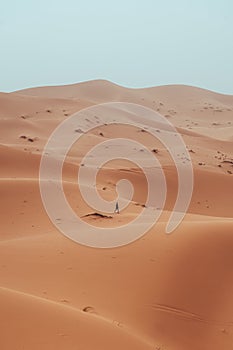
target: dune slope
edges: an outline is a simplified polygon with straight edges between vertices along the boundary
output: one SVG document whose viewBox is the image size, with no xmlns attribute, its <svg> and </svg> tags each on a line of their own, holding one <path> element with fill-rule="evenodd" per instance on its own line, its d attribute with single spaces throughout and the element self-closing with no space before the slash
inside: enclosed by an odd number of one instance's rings
<svg viewBox="0 0 233 350">
<path fill-rule="evenodd" d="M 69 86 L 34 88 L 0 95 L 0 204 L 1 210 L 0 257 L 0 348 L 4 350 L 21 349 L 59 349 L 74 350 L 104 349 L 202 350 L 233 349 L 233 209 L 232 204 L 233 168 L 233 96 L 227 96 L 189 86 L 167 86 L 144 89 L 129 89 L 104 81 L 93 81 Z M 44 147 L 54 129 L 72 114 L 89 106 L 113 101 L 130 102 L 148 107 L 162 115 L 173 124 L 184 139 L 192 161 L 194 173 L 194 188 L 191 202 L 184 220 L 171 235 L 165 235 L 165 227 L 176 200 L 178 185 L 176 168 L 167 150 L 145 130 L 138 130 L 133 124 L 134 120 L 126 111 L 124 116 L 131 125 L 102 125 L 91 132 L 82 136 L 67 154 L 63 169 L 63 185 L 66 198 L 76 214 L 92 225 L 108 228 L 131 222 L 144 208 L 148 184 L 143 173 L 132 161 L 114 160 L 104 165 L 98 172 L 96 187 L 100 195 L 107 200 L 116 200 L 116 182 L 124 177 L 133 183 L 135 192 L 131 202 L 119 215 L 101 216 L 82 199 L 77 183 L 77 174 L 80 168 L 86 165 L 83 158 L 91 148 L 102 142 L 118 138 L 129 138 L 143 144 L 162 163 L 168 190 L 165 206 L 157 224 L 152 227 L 148 233 L 132 244 L 112 249 L 96 249 L 80 245 L 63 236 L 49 219 L 41 200 L 39 184 L 39 166 Z M 150 124 L 145 115 L 140 121 L 148 129 Z M 137 159 L 144 159 L 145 153 L 139 151 L 136 155 Z M 95 160 L 98 167 L 102 157 L 101 153 Z M 135 226 L 132 222 L 128 229 L 134 231 Z M 88 167 L 88 175 L 92 173 L 94 168 Z M 67 219 L 60 216 L 59 221 Z"/>
</svg>

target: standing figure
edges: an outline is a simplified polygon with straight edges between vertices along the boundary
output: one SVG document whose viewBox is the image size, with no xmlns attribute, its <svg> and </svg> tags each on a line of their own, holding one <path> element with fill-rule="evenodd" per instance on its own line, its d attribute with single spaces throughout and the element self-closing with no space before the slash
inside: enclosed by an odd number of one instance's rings
<svg viewBox="0 0 233 350">
<path fill-rule="evenodd" d="M 118 213 L 119 214 L 120 213 L 119 209 L 119 205 L 117 200 L 116 205 L 114 212 L 114 213 Z"/>
</svg>

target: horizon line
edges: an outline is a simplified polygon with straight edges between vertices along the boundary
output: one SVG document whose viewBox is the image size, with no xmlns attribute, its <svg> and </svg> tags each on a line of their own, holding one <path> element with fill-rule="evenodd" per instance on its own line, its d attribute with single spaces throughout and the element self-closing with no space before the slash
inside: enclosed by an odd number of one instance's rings
<svg viewBox="0 0 233 350">
<path fill-rule="evenodd" d="M 97 79 L 93 79 L 78 81 L 77 82 L 65 83 L 39 85 L 34 85 L 20 89 L 8 91 L 0 91 L 2 93 L 12 94 L 30 90 L 48 88 L 57 88 L 68 87 L 72 86 L 88 84 L 93 83 L 107 83 L 124 89 L 135 90 L 144 90 L 163 87 L 184 87 L 197 89 L 202 90 L 221 95 L 229 96 L 233 96 L 233 94 L 220 92 L 215 90 L 211 90 L 211 89 L 195 85 L 192 85 L 181 83 L 162 84 L 156 85 L 149 85 L 141 87 L 135 87 L 123 85 L 119 83 L 107 79 L 101 78 Z"/>
</svg>

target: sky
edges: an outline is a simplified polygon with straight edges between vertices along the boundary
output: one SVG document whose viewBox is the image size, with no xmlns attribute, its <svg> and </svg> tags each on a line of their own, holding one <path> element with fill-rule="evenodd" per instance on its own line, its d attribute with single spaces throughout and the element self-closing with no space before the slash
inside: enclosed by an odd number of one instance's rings
<svg viewBox="0 0 233 350">
<path fill-rule="evenodd" d="M 0 91 L 6 92 L 35 86 L 54 85 L 61 85 L 96 79 L 106 79 L 121 85 L 134 88 L 172 84 L 183 84 L 196 86 L 227 94 L 233 94 L 233 0 L 81 0 L 6 0 L 0 0 Z"/>
</svg>

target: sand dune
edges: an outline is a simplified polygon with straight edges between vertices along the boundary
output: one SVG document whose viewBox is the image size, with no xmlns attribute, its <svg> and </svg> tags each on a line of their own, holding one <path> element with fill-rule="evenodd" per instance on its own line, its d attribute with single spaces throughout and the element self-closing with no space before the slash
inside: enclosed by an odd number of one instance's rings
<svg viewBox="0 0 233 350">
<path fill-rule="evenodd" d="M 91 348 L 94 343 L 96 349 L 110 348 L 114 349 L 118 349 L 119 347 L 141 349 L 152 349 L 151 345 L 146 343 L 141 339 L 136 337 L 113 323 L 92 314 L 80 311 L 70 306 L 30 295 L 20 292 L 2 288 L 0 292 L 1 298 L 1 320 L 10 318 L 12 320 L 9 328 L 9 323 L 1 322 L 1 326 L 2 334 L 0 342 L 1 348 L 12 348 L 55 349 L 62 349 L 66 348 L 73 349 L 77 348 L 77 345 L 87 348 Z M 104 331 L 104 338 L 102 335 Z"/>
<path fill-rule="evenodd" d="M 233 96 L 222 95 L 194 87 L 182 86 L 168 86 L 143 89 L 129 89 L 104 81 L 92 81 L 84 83 L 58 87 L 44 87 L 0 94 L 0 193 L 1 219 L 0 242 L 0 348 L 4 350 L 28 349 L 102 349 L 213 350 L 218 349 L 231 350 L 233 342 L 233 232 L 232 190 L 233 186 Z M 187 214 L 178 228 L 170 235 L 165 235 L 165 227 L 176 200 L 178 185 L 176 169 L 168 151 L 146 131 L 138 130 L 135 126 L 104 125 L 81 137 L 67 155 L 63 170 L 63 185 L 67 200 L 76 214 L 93 225 L 109 228 L 128 223 L 140 213 L 146 201 L 147 185 L 143 172 L 132 162 L 117 160 L 106 163 L 98 173 L 96 186 L 101 196 L 107 200 L 114 200 L 116 196 L 116 182 L 123 178 L 129 179 L 136 189 L 131 203 L 120 215 L 98 216 L 95 210 L 83 201 L 77 183 L 77 174 L 80 167 L 88 167 L 88 175 L 94 170 L 85 164 L 83 157 L 93 147 L 101 142 L 121 137 L 130 138 L 144 144 L 161 162 L 167 180 L 168 193 L 164 209 L 158 223 L 144 236 L 130 245 L 106 250 L 86 247 L 75 243 L 61 234 L 48 218 L 42 203 L 39 186 L 39 166 L 44 146 L 55 128 L 72 114 L 86 107 L 113 101 L 120 101 L 141 104 L 160 113 L 173 123 L 183 137 L 192 160 L 194 171 L 194 191 Z M 140 120 L 149 129 L 149 121 L 145 116 Z M 145 156 L 143 152 L 137 152 L 136 157 L 141 160 Z M 131 116 L 125 112 L 125 118 L 133 124 Z M 102 159 L 102 153 L 95 160 L 97 165 Z"/>
</svg>

